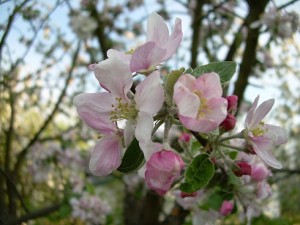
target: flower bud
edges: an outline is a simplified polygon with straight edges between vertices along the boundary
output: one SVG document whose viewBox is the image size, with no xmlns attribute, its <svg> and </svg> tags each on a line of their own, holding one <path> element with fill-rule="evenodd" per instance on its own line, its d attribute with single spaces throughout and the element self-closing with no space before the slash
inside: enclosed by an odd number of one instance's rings
<svg viewBox="0 0 300 225">
<path fill-rule="evenodd" d="M 220 209 L 220 213 L 224 216 L 225 216 L 229 215 L 232 211 L 234 206 L 233 202 L 231 201 L 224 200 L 222 204 Z"/>
<path fill-rule="evenodd" d="M 190 141 L 191 137 L 191 135 L 187 133 L 183 133 L 178 139 L 178 141 L 181 141 L 187 143 Z"/>
<path fill-rule="evenodd" d="M 239 161 L 241 162 L 237 162 L 236 165 L 236 166 L 240 168 L 234 170 L 233 172 L 234 172 L 236 176 L 240 177 L 244 175 L 251 175 L 251 171 L 252 171 L 251 165 L 248 164 L 248 163 L 244 161 Z"/>
<path fill-rule="evenodd" d="M 236 112 L 237 108 L 237 106 L 238 96 L 234 95 L 230 95 L 232 96 L 227 96 L 226 99 L 228 103 L 227 110 L 230 114 L 234 114 Z"/>
<path fill-rule="evenodd" d="M 149 188 L 157 192 L 158 194 L 163 195 L 170 189 L 173 183 L 180 175 L 180 173 L 184 166 L 184 162 L 179 155 L 172 151 L 166 150 L 161 150 L 163 151 L 156 152 L 152 154 L 146 165 L 145 179 L 147 184 Z"/>
<path fill-rule="evenodd" d="M 236 120 L 235 116 L 231 114 L 227 114 L 227 116 L 224 121 L 220 124 L 220 128 L 221 128 L 225 131 L 229 131 L 233 129 L 234 128 L 236 124 Z"/>
</svg>

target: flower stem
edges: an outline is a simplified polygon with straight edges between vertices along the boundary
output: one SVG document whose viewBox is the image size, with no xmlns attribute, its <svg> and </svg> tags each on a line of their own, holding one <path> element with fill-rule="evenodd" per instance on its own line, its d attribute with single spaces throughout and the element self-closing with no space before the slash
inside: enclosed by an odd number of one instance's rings
<svg viewBox="0 0 300 225">
<path fill-rule="evenodd" d="M 219 140 L 219 143 L 229 140 L 237 138 L 244 139 L 243 135 L 243 131 L 240 132 L 232 136 L 226 137 Z"/>
</svg>

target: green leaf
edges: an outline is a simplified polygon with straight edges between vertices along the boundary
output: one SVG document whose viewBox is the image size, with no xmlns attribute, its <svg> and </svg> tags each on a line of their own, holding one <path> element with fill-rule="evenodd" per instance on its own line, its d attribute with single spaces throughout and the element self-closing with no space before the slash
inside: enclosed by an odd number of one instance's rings
<svg viewBox="0 0 300 225">
<path fill-rule="evenodd" d="M 184 73 L 185 74 L 192 74 L 193 73 L 193 69 L 191 68 L 189 68 L 185 70 Z"/>
<path fill-rule="evenodd" d="M 174 86 L 176 82 L 180 76 L 184 71 L 183 67 L 182 69 L 178 70 L 175 70 L 171 71 L 171 73 L 167 75 L 165 84 L 166 98 L 168 104 L 171 105 L 173 97 L 174 90 Z"/>
<path fill-rule="evenodd" d="M 181 183 L 180 189 L 181 191 L 189 193 L 194 192 L 200 189 L 208 184 L 210 180 L 213 176 L 215 171 L 213 163 L 209 160 L 209 155 L 205 154 L 201 154 L 194 158 L 193 160 L 187 169 L 185 175 L 185 183 Z"/>
<path fill-rule="evenodd" d="M 205 65 L 195 68 L 192 74 L 193 76 L 198 77 L 205 73 L 213 72 L 217 73 L 220 77 L 221 83 L 226 83 L 231 79 L 234 74 L 236 70 L 237 64 L 234 62 L 229 61 L 226 61 L 222 62 L 216 62 Z"/>
<path fill-rule="evenodd" d="M 138 141 L 135 139 L 134 139 L 129 146 L 126 151 L 122 159 L 122 163 L 121 164 L 117 170 L 124 173 L 128 173 L 137 170 L 143 162 L 144 161 L 144 157 L 143 153 L 140 148 L 139 145 Z"/>
</svg>

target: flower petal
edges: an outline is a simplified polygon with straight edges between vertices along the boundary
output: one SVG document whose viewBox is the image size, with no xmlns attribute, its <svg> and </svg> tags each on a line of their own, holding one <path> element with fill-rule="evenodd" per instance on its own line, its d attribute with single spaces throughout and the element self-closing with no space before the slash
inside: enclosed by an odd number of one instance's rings
<svg viewBox="0 0 300 225">
<path fill-rule="evenodd" d="M 83 93 L 78 95 L 74 98 L 73 102 L 77 109 L 77 111 L 80 117 L 87 125 L 101 133 L 105 134 L 109 134 L 114 133 L 116 129 L 115 124 L 110 121 L 109 118 L 112 107 L 111 107 L 113 100 L 111 93 Z"/>
<path fill-rule="evenodd" d="M 182 30 L 181 20 L 177 18 L 176 17 L 175 24 L 174 31 L 173 31 L 168 40 L 164 45 L 164 47 L 167 51 L 167 53 L 163 59 L 163 61 L 164 61 L 170 58 L 176 51 L 180 44 L 182 40 L 183 35 Z"/>
<path fill-rule="evenodd" d="M 105 176 L 109 174 L 114 170 L 118 168 L 121 164 L 122 151 L 122 147 L 118 136 L 105 136 L 97 143 L 92 152 L 91 157 L 89 164 L 90 171 L 95 175 L 100 176 Z"/>
<path fill-rule="evenodd" d="M 137 48 L 136 49 L 133 54 L 131 59 L 130 66 L 131 72 L 145 71 L 153 69 L 152 67 L 154 67 L 160 63 L 166 54 L 167 50 L 162 48 L 154 42 L 146 42 L 145 44 Z"/>
<path fill-rule="evenodd" d="M 119 97 L 123 99 L 127 99 L 127 94 L 131 87 L 133 83 L 133 79 L 128 64 L 127 64 L 120 58 L 117 55 L 110 52 L 111 57 L 105 60 L 98 63 L 95 68 L 95 75 L 96 77 L 100 83 L 102 85 L 114 95 L 114 96 Z"/>
<path fill-rule="evenodd" d="M 267 130 L 267 131 L 273 133 L 271 134 L 274 138 L 275 136 L 277 137 L 275 143 L 273 144 L 278 145 L 279 145 L 287 143 L 288 139 L 288 135 L 287 130 L 284 129 L 280 127 L 272 125 L 266 124 L 264 125 Z"/>
<path fill-rule="evenodd" d="M 196 118 L 186 117 L 179 115 L 179 118 L 183 125 L 185 127 L 190 130 L 203 133 L 207 133 L 214 130 L 218 128 L 219 124 L 220 123 L 216 123 L 215 121 L 204 118 L 200 120 L 194 119 Z"/>
<path fill-rule="evenodd" d="M 129 146 L 133 139 L 135 131 L 135 128 L 136 124 L 134 120 L 130 119 L 126 121 L 126 124 L 124 130 L 124 143 L 126 147 Z"/>
<path fill-rule="evenodd" d="M 187 81 L 187 79 L 182 79 L 176 83 L 174 87 L 174 95 L 173 97 L 176 104 L 178 108 L 178 113 L 183 116 L 186 117 L 196 118 L 198 113 L 198 110 L 200 106 L 200 102 L 199 97 L 192 92 L 193 91 L 189 89 L 180 81 Z"/>
<path fill-rule="evenodd" d="M 222 92 L 223 92 L 220 80 L 219 75 L 213 72 L 211 73 L 206 73 L 202 75 L 197 79 L 196 80 L 195 85 L 195 89 L 200 91 L 199 92 L 203 95 L 200 97 L 207 98 L 220 98 L 218 97 L 222 96 Z"/>
<path fill-rule="evenodd" d="M 268 138 L 264 136 L 259 136 L 261 137 L 255 137 L 251 138 L 251 146 L 252 146 L 255 153 L 265 162 L 270 166 L 277 169 L 281 169 L 282 168 L 282 164 L 275 158 L 271 150 L 272 150 L 273 145 L 271 140 Z"/>
<path fill-rule="evenodd" d="M 254 114 L 260 97 L 259 94 L 255 99 L 250 109 L 249 110 L 249 111 L 246 116 L 245 123 L 246 128 L 248 128 L 249 130 L 252 121 L 253 119 Z"/>
<path fill-rule="evenodd" d="M 266 101 L 265 101 L 261 104 L 258 107 L 255 111 L 252 119 L 250 125 L 250 127 L 256 127 L 265 117 L 270 111 L 272 108 L 274 104 L 275 100 L 274 99 L 270 99 Z"/>
<path fill-rule="evenodd" d="M 155 71 L 145 78 L 141 83 L 137 85 L 136 90 L 135 98 L 134 98 L 137 105 L 138 110 L 141 111 L 146 112 L 152 115 L 153 115 L 158 112 L 161 108 L 163 104 L 164 100 L 164 92 L 161 83 L 160 75 L 159 72 Z"/>
<path fill-rule="evenodd" d="M 147 142 L 151 141 L 151 135 L 153 128 L 153 116 L 146 112 L 139 112 L 137 117 L 136 120 L 136 128 L 135 133 L 136 139 L 140 142 Z"/>
<path fill-rule="evenodd" d="M 147 24 L 147 41 L 152 41 L 156 43 L 160 46 L 164 46 L 164 44 L 168 41 L 169 35 L 169 30 L 166 24 L 161 16 L 154 12 L 148 17 Z"/>
</svg>

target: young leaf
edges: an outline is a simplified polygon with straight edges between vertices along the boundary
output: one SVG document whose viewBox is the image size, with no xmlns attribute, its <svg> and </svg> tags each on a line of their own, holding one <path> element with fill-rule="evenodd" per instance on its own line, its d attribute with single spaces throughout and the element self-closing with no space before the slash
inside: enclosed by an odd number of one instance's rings
<svg viewBox="0 0 300 225">
<path fill-rule="evenodd" d="M 198 77 L 205 73 L 213 72 L 217 73 L 220 77 L 221 83 L 225 83 L 229 81 L 231 79 L 235 72 L 237 66 L 235 62 L 227 61 L 223 61 L 225 62 L 216 62 L 205 65 L 195 68 L 192 74 L 193 76 Z"/>
<path fill-rule="evenodd" d="M 181 70 L 175 70 L 171 71 L 171 73 L 167 75 L 165 84 L 166 98 L 168 104 L 171 105 L 173 97 L 174 90 L 174 86 L 176 82 L 182 73 L 183 73 L 184 69 L 179 69 Z"/>
<path fill-rule="evenodd" d="M 140 148 L 139 145 L 138 141 L 135 139 L 134 139 L 129 146 L 124 155 L 122 159 L 122 163 L 121 164 L 117 170 L 124 173 L 128 173 L 138 169 L 143 162 L 144 161 L 144 157 L 143 153 Z"/>
<path fill-rule="evenodd" d="M 185 178 L 185 183 L 181 183 L 180 189 L 181 191 L 189 193 L 198 191 L 198 190 L 207 185 L 214 174 L 214 166 L 212 162 L 210 160 L 208 155 L 206 154 L 201 154 L 194 158 L 192 162 L 189 166 L 186 171 Z"/>
</svg>

